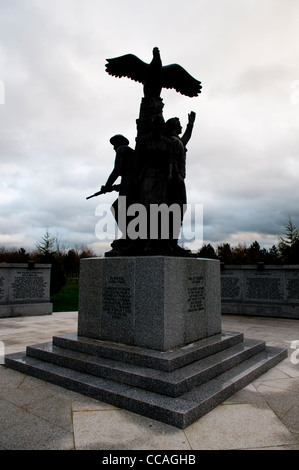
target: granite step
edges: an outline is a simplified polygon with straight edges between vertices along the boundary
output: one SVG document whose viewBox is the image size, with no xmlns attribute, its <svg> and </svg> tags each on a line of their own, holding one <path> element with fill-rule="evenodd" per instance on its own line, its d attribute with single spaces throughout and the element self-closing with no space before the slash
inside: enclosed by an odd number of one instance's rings
<svg viewBox="0 0 299 470">
<path fill-rule="evenodd" d="M 243 342 L 244 338 L 242 333 L 224 331 L 220 334 L 214 335 L 181 347 L 166 351 L 160 351 L 152 349 L 133 346 L 79 336 L 73 333 L 56 336 L 53 337 L 53 345 L 58 347 L 105 358 L 133 364 L 163 371 L 172 371 L 178 368 L 211 355 L 227 348 Z"/>
<path fill-rule="evenodd" d="M 165 423 L 183 429 L 221 403 L 239 390 L 247 385 L 288 356 L 286 349 L 267 346 L 264 350 L 205 383 L 175 398 L 122 383 L 88 374 L 30 357 L 23 353 L 17 353 L 6 356 L 5 361 L 6 366 L 24 373 L 88 396 Z"/>
<path fill-rule="evenodd" d="M 28 356 L 85 373 L 97 376 L 166 395 L 176 397 L 211 379 L 265 349 L 265 342 L 257 340 L 246 340 L 241 343 L 177 369 L 171 372 L 158 371 L 154 369 L 148 368 L 87 354 L 64 349 L 55 346 L 51 343 L 37 345 L 27 347 L 27 356 Z"/>
</svg>

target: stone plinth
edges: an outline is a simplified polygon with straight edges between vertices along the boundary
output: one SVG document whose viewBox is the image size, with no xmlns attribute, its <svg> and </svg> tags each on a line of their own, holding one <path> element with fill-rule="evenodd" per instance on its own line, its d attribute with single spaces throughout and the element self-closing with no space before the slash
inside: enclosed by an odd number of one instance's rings
<svg viewBox="0 0 299 470">
<path fill-rule="evenodd" d="M 53 337 L 52 342 L 27 347 L 26 353 L 17 353 L 6 356 L 5 365 L 21 372 L 125 409 L 180 428 L 185 428 L 287 357 L 287 350 L 266 345 L 264 341 L 244 338 L 242 333 L 220 331 L 220 274 L 218 261 L 192 258 L 175 258 L 174 257 L 97 258 L 82 260 L 80 275 L 80 296 L 78 333 Z"/>
<path fill-rule="evenodd" d="M 220 265 L 218 261 L 205 259 L 156 256 L 151 257 L 91 258 L 81 260 L 78 326 L 78 335 L 86 337 L 154 349 L 162 351 L 182 346 L 216 334 L 221 333 Z"/>
<path fill-rule="evenodd" d="M 4 263 L 0 265 L 0 317 L 28 316 L 52 314 L 52 303 L 50 303 L 50 279 L 51 265 L 46 264 Z"/>
</svg>

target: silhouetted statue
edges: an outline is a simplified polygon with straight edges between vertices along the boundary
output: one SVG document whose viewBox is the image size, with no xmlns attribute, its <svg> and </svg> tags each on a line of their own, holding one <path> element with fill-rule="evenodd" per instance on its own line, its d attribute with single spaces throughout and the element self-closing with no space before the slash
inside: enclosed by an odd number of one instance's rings
<svg viewBox="0 0 299 470">
<path fill-rule="evenodd" d="M 150 254 L 160 254 L 189 256 L 187 251 L 178 247 L 178 238 L 186 208 L 187 197 L 185 184 L 186 168 L 186 146 L 191 136 L 195 115 L 194 111 L 190 113 L 186 131 L 180 139 L 182 128 L 178 118 L 172 118 L 165 124 L 163 113 L 164 104 L 160 95 L 163 88 L 173 89 L 185 96 L 194 97 L 201 93 L 201 82 L 191 76 L 184 68 L 177 64 L 162 65 L 159 49 L 156 46 L 153 50 L 153 58 L 149 65 L 131 53 L 115 58 L 107 59 L 106 72 L 116 77 L 126 77 L 143 84 L 144 95 L 141 100 L 139 116 L 136 121 L 137 131 L 135 151 L 129 148 L 129 143 L 125 137 L 117 135 L 110 140 L 116 151 L 116 156 L 114 168 L 107 181 L 100 191 L 88 197 L 90 198 L 118 188 L 113 184 L 120 175 L 122 177 L 119 195 L 127 197 L 117 199 L 113 204 L 115 218 L 123 235 L 121 239 L 114 241 L 111 245 L 113 249 L 104 256 L 124 256 Z M 122 213 L 122 204 L 127 215 L 125 219 L 118 217 Z"/>
<path fill-rule="evenodd" d="M 147 241 L 145 245 L 145 252 L 151 252 L 154 250 L 170 250 L 168 239 L 162 241 L 161 222 L 158 218 L 150 218 L 150 211 L 151 205 L 167 205 L 168 201 L 168 181 L 172 178 L 173 158 L 174 158 L 172 141 L 163 134 L 165 122 L 162 116 L 157 116 L 152 119 L 151 131 L 149 135 L 141 137 L 135 149 L 137 167 L 136 170 L 139 189 L 139 201 L 145 208 L 147 212 Z M 154 240 L 152 234 L 155 233 Z"/>
<path fill-rule="evenodd" d="M 143 84 L 144 93 L 144 97 L 159 98 L 161 93 L 162 88 L 174 89 L 181 94 L 191 97 L 197 96 L 201 91 L 201 82 L 192 77 L 184 68 L 177 64 L 173 64 L 165 66 L 162 65 L 159 49 L 156 46 L 153 50 L 153 58 L 150 64 L 144 62 L 133 54 L 128 54 L 115 58 L 107 59 L 106 70 L 109 74 L 118 77 L 127 77 Z"/>
<path fill-rule="evenodd" d="M 164 131 L 166 136 L 172 140 L 173 146 L 173 164 L 172 177 L 169 182 L 168 187 L 168 205 L 176 204 L 180 205 L 181 215 L 180 225 L 177 226 L 172 235 L 171 245 L 174 250 L 178 251 L 182 251 L 177 242 L 181 226 L 182 225 L 187 202 L 187 198 L 185 182 L 186 174 L 186 154 L 187 150 L 186 146 L 191 137 L 196 115 L 193 111 L 188 116 L 188 122 L 186 130 L 181 138 L 180 135 L 182 132 L 182 127 L 179 118 L 175 117 L 170 119 L 166 122 Z"/>
<path fill-rule="evenodd" d="M 151 204 L 158 204 L 167 203 L 167 181 L 171 178 L 172 170 L 172 160 L 173 158 L 171 140 L 167 138 L 163 135 L 164 123 L 164 119 L 157 115 L 152 122 L 152 128 L 150 134 L 141 138 L 136 148 L 137 175 L 138 181 L 142 181 L 140 196 L 140 202 L 147 207 Z"/>
<path fill-rule="evenodd" d="M 114 167 L 110 175 L 107 180 L 106 184 L 101 187 L 102 192 L 108 192 L 113 184 L 114 184 L 118 177 L 121 177 L 121 182 L 119 188 L 119 195 L 125 195 L 130 200 L 132 199 L 133 181 L 134 177 L 133 173 L 134 157 L 134 150 L 129 147 L 129 140 L 121 134 L 118 134 L 111 137 L 110 142 L 114 149 L 116 153 L 115 158 Z"/>
<path fill-rule="evenodd" d="M 113 188 L 117 188 L 119 192 L 119 196 L 125 196 L 125 198 L 117 198 L 112 205 L 112 212 L 119 227 L 119 228 L 123 235 L 123 239 L 115 240 L 111 245 L 114 250 L 126 245 L 125 238 L 126 240 L 126 225 L 122 226 L 121 220 L 122 221 L 128 222 L 126 217 L 120 217 L 120 212 L 123 211 L 123 215 L 127 213 L 127 208 L 135 201 L 134 196 L 134 150 L 130 148 L 128 139 L 122 135 L 118 134 L 111 137 L 110 141 L 116 153 L 114 167 L 107 180 L 106 184 L 101 187 L 101 193 L 110 192 Z M 115 186 L 114 183 L 120 176 L 121 178 L 120 184 Z"/>
</svg>

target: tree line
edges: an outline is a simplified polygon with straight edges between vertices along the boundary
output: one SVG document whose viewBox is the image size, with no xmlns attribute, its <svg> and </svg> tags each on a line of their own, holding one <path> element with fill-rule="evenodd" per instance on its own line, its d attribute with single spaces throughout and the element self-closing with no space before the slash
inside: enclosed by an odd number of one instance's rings
<svg viewBox="0 0 299 470">
<path fill-rule="evenodd" d="M 235 247 L 231 247 L 230 243 L 224 243 L 219 245 L 215 248 L 210 244 L 205 244 L 198 252 L 198 257 L 217 259 L 226 264 L 235 264 L 240 265 L 245 264 L 256 264 L 260 263 L 269 264 L 299 264 L 299 230 L 293 223 L 290 216 L 287 223 L 285 226 L 285 231 L 283 235 L 278 237 L 278 241 L 277 245 L 273 245 L 270 249 L 261 248 L 260 244 L 256 240 L 248 247 L 244 244 L 239 244 Z"/>
<path fill-rule="evenodd" d="M 61 248 L 58 238 L 51 235 L 49 231 L 47 230 L 41 241 L 36 244 L 36 249 L 28 253 L 24 248 L 7 250 L 4 247 L 0 248 L 0 263 L 34 263 L 51 264 L 51 283 L 50 294 L 53 295 L 59 292 L 62 287 L 66 284 L 67 278 L 79 278 L 80 260 L 83 258 L 95 257 L 96 255 L 91 249 L 85 246 L 73 248 L 66 250 Z"/>
<path fill-rule="evenodd" d="M 36 244 L 36 248 L 33 252 L 28 252 L 23 248 L 12 250 L 8 250 L 0 246 L 0 263 L 26 263 L 31 262 L 48 264 L 52 264 L 51 275 L 51 295 L 57 293 L 65 284 L 68 278 L 79 278 L 80 260 L 83 258 L 95 257 L 96 255 L 91 249 L 85 246 L 78 248 L 72 248 L 68 250 L 62 249 L 58 239 L 50 234 L 47 230 L 41 241 Z M 248 248 L 244 243 L 233 247 L 228 243 L 219 244 L 216 248 L 209 244 L 204 244 L 197 254 L 199 258 L 204 258 L 217 259 L 226 264 L 256 264 L 260 263 L 271 264 L 299 264 L 299 230 L 289 218 L 283 235 L 278 237 L 278 244 L 273 246 L 269 249 L 262 248 L 257 241 L 253 242 Z"/>
</svg>

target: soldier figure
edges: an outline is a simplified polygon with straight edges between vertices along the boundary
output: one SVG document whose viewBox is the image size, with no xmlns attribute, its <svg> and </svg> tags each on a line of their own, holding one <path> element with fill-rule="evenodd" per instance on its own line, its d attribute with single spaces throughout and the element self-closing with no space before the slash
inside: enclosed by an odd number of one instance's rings
<svg viewBox="0 0 299 470">
<path fill-rule="evenodd" d="M 174 156 L 172 177 L 169 183 L 168 190 L 168 205 L 176 204 L 180 205 L 181 215 L 180 227 L 176 227 L 175 233 L 172 236 L 171 246 L 176 251 L 185 251 L 178 244 L 178 238 L 181 226 L 183 222 L 184 214 L 186 210 L 187 199 L 185 182 L 186 172 L 186 153 L 187 151 L 186 146 L 191 137 L 196 114 L 192 111 L 188 116 L 188 124 L 185 132 L 183 136 L 179 137 L 182 132 L 182 127 L 179 118 L 175 117 L 168 120 L 165 124 L 165 135 L 171 139 L 173 143 L 173 150 Z"/>
<path fill-rule="evenodd" d="M 118 134 L 111 137 L 110 142 L 113 146 L 116 153 L 114 167 L 110 175 L 107 180 L 106 184 L 101 187 L 101 191 L 104 193 L 110 191 L 114 183 L 118 177 L 121 177 L 121 181 L 119 187 L 119 196 L 126 196 L 117 198 L 112 205 L 112 212 L 118 225 L 120 224 L 119 228 L 123 234 L 122 239 L 116 240 L 111 245 L 113 249 L 112 251 L 118 250 L 126 244 L 126 226 L 122 226 L 121 222 L 122 220 L 126 221 L 126 217 L 127 209 L 134 199 L 134 150 L 130 148 L 128 139 L 122 135 Z M 119 216 L 123 211 L 124 217 Z"/>
</svg>

